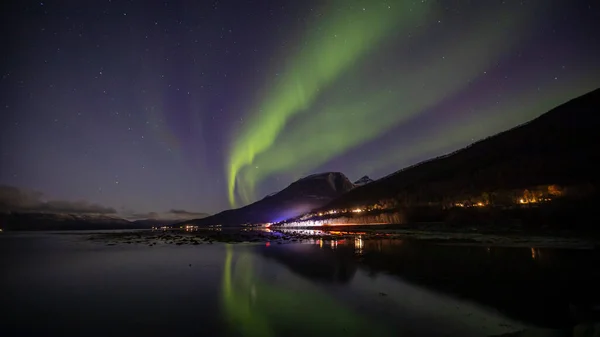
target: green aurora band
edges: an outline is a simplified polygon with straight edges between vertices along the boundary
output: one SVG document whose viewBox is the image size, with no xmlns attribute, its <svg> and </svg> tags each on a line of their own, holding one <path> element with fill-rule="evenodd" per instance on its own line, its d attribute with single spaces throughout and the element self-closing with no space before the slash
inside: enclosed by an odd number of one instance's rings
<svg viewBox="0 0 600 337">
<path fill-rule="evenodd" d="M 316 40 L 314 53 L 300 57 L 301 62 L 294 63 L 294 74 L 304 74 L 288 78 L 295 84 L 282 85 L 267 99 L 262 112 L 248 127 L 244 137 L 239 138 L 230 159 L 229 191 L 230 203 L 235 204 L 235 188 L 245 203 L 253 201 L 255 185 L 272 174 L 295 171 L 302 174 L 323 164 L 332 158 L 375 138 L 444 100 L 457 94 L 503 58 L 518 43 L 527 37 L 521 31 L 527 31 L 529 21 L 537 6 L 525 6 L 517 17 L 508 10 L 496 10 L 493 18 L 480 18 L 471 24 L 463 40 L 442 39 L 431 42 L 431 48 L 438 53 L 426 53 L 421 57 L 415 58 L 408 42 L 402 53 L 388 53 L 382 63 L 393 65 L 374 82 L 367 80 L 374 70 L 368 67 L 348 68 L 359 55 L 367 52 L 365 43 L 353 43 L 355 58 L 351 59 L 344 53 L 322 52 L 325 44 L 322 38 Z M 331 55 L 323 68 L 313 66 L 322 55 Z M 433 9 L 419 11 L 420 19 L 436 14 Z M 291 116 L 309 108 L 314 113 Z M 378 37 L 383 38 L 388 29 L 380 29 Z M 332 30 L 338 26 L 341 19 L 337 18 L 336 24 L 331 26 Z M 338 46 L 326 40 L 332 46 L 338 51 Z M 333 61 L 338 55 L 340 64 Z M 375 43 L 371 38 L 369 46 Z"/>
<path fill-rule="evenodd" d="M 324 16 L 326 18 L 310 25 L 311 29 L 306 35 L 304 46 L 298 55 L 290 59 L 274 88 L 249 118 L 245 128 L 235 140 L 230 155 L 228 166 L 228 189 L 229 199 L 232 206 L 236 204 L 235 192 L 237 180 L 237 191 L 247 203 L 251 199 L 256 181 L 240 181 L 238 174 L 245 167 L 253 164 L 256 156 L 270 149 L 291 117 L 309 109 L 316 99 L 346 71 L 354 65 L 392 32 L 415 22 L 423 21 L 429 14 L 429 2 L 414 5 L 412 1 L 391 2 L 387 4 L 382 2 L 375 3 L 369 1 L 352 1 L 349 7 L 349 1 L 334 1 Z"/>
<path fill-rule="evenodd" d="M 524 20 L 509 19 L 508 13 L 498 13 L 505 16 L 495 20 L 479 22 L 468 37 L 459 42 L 443 41 L 438 50 L 446 50 L 442 59 L 439 54 L 429 55 L 429 59 L 421 59 L 415 64 L 398 69 L 394 73 L 404 74 L 400 81 L 393 75 L 388 83 L 370 83 L 358 94 L 349 96 L 360 97 L 361 102 L 347 99 L 349 95 L 340 95 L 334 102 L 330 102 L 314 115 L 303 119 L 293 129 L 281 134 L 275 145 L 256 158 L 255 163 L 260 169 L 248 169 L 243 172 L 244 182 L 250 186 L 276 172 L 284 172 L 295 169 L 309 170 L 319 166 L 328 160 L 359 144 L 371 140 L 399 124 L 434 106 L 441 101 L 458 93 L 480 74 L 490 67 L 508 50 L 517 42 L 513 37 L 519 31 Z M 464 70 L 458 74 L 449 64 Z M 465 57 L 466 51 L 478 57 Z M 427 88 L 415 86 L 416 83 L 424 83 Z M 398 111 L 395 113 L 385 113 L 390 111 Z"/>
<path fill-rule="evenodd" d="M 574 86 L 569 82 L 557 82 L 553 85 L 547 86 L 542 90 L 550 93 L 545 100 L 540 100 L 536 88 L 525 91 L 514 88 L 510 105 L 477 107 L 486 110 L 486 114 L 473 114 L 454 120 L 451 125 L 439 126 L 433 130 L 418 135 L 408 143 L 398 144 L 391 144 L 382 150 L 388 156 L 374 155 L 364 158 L 357 169 L 360 173 L 388 167 L 393 164 L 401 163 L 405 166 L 412 165 L 426 158 L 432 158 L 440 154 L 462 148 L 476 141 L 490 136 L 499 130 L 507 130 L 522 123 L 524 118 L 527 120 L 535 118 L 581 93 L 593 90 L 597 85 L 594 75 L 590 74 L 590 77 Z M 437 137 L 429 137 L 433 133 Z"/>
</svg>

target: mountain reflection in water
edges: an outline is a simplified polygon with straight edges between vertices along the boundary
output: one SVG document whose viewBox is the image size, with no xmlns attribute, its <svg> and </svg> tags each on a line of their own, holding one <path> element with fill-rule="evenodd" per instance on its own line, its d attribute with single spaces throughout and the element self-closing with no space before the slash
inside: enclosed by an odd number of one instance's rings
<svg viewBox="0 0 600 337">
<path fill-rule="evenodd" d="M 247 252 L 234 253 L 234 249 L 228 245 L 226 255 L 223 278 L 223 307 L 225 315 L 228 319 L 232 331 L 243 336 L 274 336 L 278 335 L 295 336 L 314 335 L 315 331 L 320 335 L 327 336 L 336 335 L 343 332 L 345 336 L 363 336 L 367 335 L 392 336 L 391 331 L 387 331 L 379 325 L 375 325 L 369 319 L 359 315 L 338 302 L 325 292 L 309 284 L 304 284 L 294 289 L 289 289 L 288 285 L 270 282 L 255 275 L 255 266 L 252 255 Z M 308 274 L 315 275 L 320 279 L 320 274 Z"/>
<path fill-rule="evenodd" d="M 312 245 L 305 244 L 303 245 L 281 245 L 266 247 L 260 247 L 259 252 L 264 256 L 274 260 L 288 267 L 292 271 L 297 274 L 315 281 L 344 284 L 350 282 L 354 276 L 358 267 L 354 258 L 353 249 L 350 247 L 344 247 L 340 250 L 322 249 L 317 249 Z M 334 245 L 339 244 L 340 240 L 336 240 Z"/>
<path fill-rule="evenodd" d="M 580 250 L 541 248 L 492 247 L 451 245 L 439 245 L 413 240 L 388 239 L 364 240 L 357 234 L 354 239 L 345 238 L 341 240 L 334 238 L 315 240 L 313 244 L 304 246 L 261 248 L 262 254 L 285 265 L 297 274 L 314 280 L 349 283 L 359 267 L 375 278 L 381 274 L 395 275 L 407 282 L 452 296 L 469 300 L 495 309 L 516 320 L 547 328 L 563 328 L 572 326 L 575 322 L 571 315 L 570 306 L 584 307 L 598 305 L 600 301 L 600 267 L 600 253 L 596 250 Z"/>
<path fill-rule="evenodd" d="M 493 307 L 513 318 L 540 326 L 557 328 L 572 325 L 569 311 L 569 305 L 586 305 L 600 303 L 600 271 L 597 267 L 600 261 L 598 251 L 582 250 L 453 246 L 429 245 L 418 241 L 381 240 L 366 243 L 361 263 L 373 274 L 384 272 L 401 276 L 404 280 Z"/>
<path fill-rule="evenodd" d="M 360 240 L 323 240 L 311 244 L 256 246 L 250 250 L 234 245 L 227 247 L 223 280 L 223 311 L 232 333 L 241 336 L 304 336 L 309 335 L 332 336 L 422 336 L 490 336 L 524 329 L 526 325 L 504 317 L 492 309 L 439 293 L 388 275 L 374 276 L 365 269 L 361 272 L 362 258 L 359 252 L 370 245 Z M 286 267 L 288 274 L 274 267 L 272 260 Z"/>
<path fill-rule="evenodd" d="M 167 245 L 116 244 L 112 246 L 87 240 L 84 234 L 10 233 L 0 236 L 0 264 L 3 272 L 0 283 L 3 294 L 0 304 L 0 336 L 192 336 L 366 336 L 495 336 L 533 327 L 572 327 L 568 305 L 598 300 L 596 286 L 599 282 L 597 251 L 447 246 L 408 240 L 364 240 L 360 237 L 326 238 L 299 244 L 235 244 Z"/>
</svg>

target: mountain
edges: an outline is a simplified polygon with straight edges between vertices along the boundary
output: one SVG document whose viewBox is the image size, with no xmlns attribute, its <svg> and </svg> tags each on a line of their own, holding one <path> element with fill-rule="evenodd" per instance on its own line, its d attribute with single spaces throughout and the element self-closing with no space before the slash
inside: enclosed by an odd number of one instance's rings
<svg viewBox="0 0 600 337">
<path fill-rule="evenodd" d="M 408 167 L 369 184 L 358 187 L 341 196 L 327 205 L 321 210 L 342 208 L 359 207 L 380 202 L 387 199 L 409 201 L 416 203 L 439 202 L 445 199 L 463 195 L 472 195 L 499 190 L 520 189 L 549 184 L 565 185 L 586 185 L 592 189 L 597 188 L 600 169 L 600 152 L 597 147 L 600 142 L 600 88 L 563 104 L 527 123 L 475 143 L 461 150 Z"/>
<path fill-rule="evenodd" d="M 268 196 L 258 201 L 238 209 L 228 210 L 206 218 L 185 222 L 186 224 L 235 226 L 247 223 L 261 223 L 276 222 L 303 214 L 324 205 L 355 187 L 345 175 L 339 172 L 328 172 L 326 173 L 316 174 L 300 179 L 279 192 Z"/>
<path fill-rule="evenodd" d="M 132 222 L 136 227 L 145 228 L 157 227 L 168 226 L 174 224 L 179 223 L 183 220 L 181 219 L 143 219 L 139 220 L 132 221 Z"/>
<path fill-rule="evenodd" d="M 152 226 L 139 225 L 124 219 L 104 215 L 88 214 L 45 213 L 34 213 L 30 212 L 18 213 L 13 212 L 11 213 L 0 213 L 0 228 L 7 230 L 27 231 L 30 230 L 90 230 L 113 229 L 126 229 L 149 228 Z"/>
<path fill-rule="evenodd" d="M 374 181 L 373 180 L 367 176 L 365 175 L 353 183 L 355 187 L 362 186 L 370 183 Z"/>
</svg>

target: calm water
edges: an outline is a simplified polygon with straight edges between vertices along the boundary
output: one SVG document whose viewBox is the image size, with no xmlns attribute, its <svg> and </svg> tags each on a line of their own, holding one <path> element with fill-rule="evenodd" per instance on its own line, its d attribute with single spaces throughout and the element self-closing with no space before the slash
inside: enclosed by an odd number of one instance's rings
<svg viewBox="0 0 600 337">
<path fill-rule="evenodd" d="M 158 245 L 109 245 L 85 240 L 87 235 L 39 233 L 21 234 L 3 233 L 0 237 L 0 336 L 351 336 L 490 336 L 533 327 L 570 327 L 569 304 L 597 301 L 600 281 L 598 251 L 446 246 L 403 240 L 364 241 L 358 238 L 333 242 L 318 240 L 308 244 L 266 245 L 221 244 L 190 246 Z"/>
</svg>

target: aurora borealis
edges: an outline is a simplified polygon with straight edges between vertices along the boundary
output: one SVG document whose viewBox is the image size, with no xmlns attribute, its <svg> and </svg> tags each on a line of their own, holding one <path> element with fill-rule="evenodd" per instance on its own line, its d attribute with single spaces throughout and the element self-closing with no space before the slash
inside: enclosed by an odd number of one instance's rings
<svg viewBox="0 0 600 337">
<path fill-rule="evenodd" d="M 234 139 L 234 145 L 230 158 L 228 183 L 230 202 L 235 205 L 235 181 L 243 166 L 251 166 L 258 156 L 273 148 L 284 128 L 289 119 L 311 108 L 326 89 L 335 84 L 337 79 L 358 62 L 395 28 L 404 30 L 407 23 L 422 20 L 429 5 L 414 6 L 401 2 L 393 7 L 383 2 L 375 3 L 364 1 L 358 1 L 352 6 L 345 6 L 338 8 L 344 2 L 339 2 L 323 10 L 326 18 L 307 25 L 307 37 L 298 41 L 301 50 L 291 57 L 289 62 L 278 75 L 272 90 L 266 96 L 265 102 L 260 104 L 257 112 L 253 115 L 239 138 Z M 252 200 L 247 193 L 253 190 L 256 178 L 243 177 L 239 182 L 238 187 L 246 202 Z M 280 154 L 276 163 L 265 165 L 267 170 L 276 170 L 280 164 L 286 165 L 290 158 L 284 154 Z M 306 152 L 303 145 L 294 150 L 302 154 Z M 301 131 L 305 136 L 309 128 Z M 286 154 L 292 154 L 286 149 Z"/>
<path fill-rule="evenodd" d="M 352 7 L 336 11 L 335 20 L 327 19 L 316 38 L 310 34 L 303 50 L 309 50 L 308 56 L 293 61 L 282 72 L 285 80 L 276 84 L 277 89 L 269 92 L 254 119 L 245 125 L 243 136 L 235 139 L 230 161 L 229 192 L 231 203 L 235 205 L 235 188 L 245 204 L 255 199 L 254 186 L 273 174 L 295 172 L 301 175 L 312 171 L 333 158 L 380 136 L 466 89 L 492 69 L 522 42 L 528 40 L 534 16 L 546 13 L 543 4 L 538 2 L 519 4 L 519 10 L 502 3 L 487 9 L 488 13 L 474 18 L 461 25 L 460 34 L 439 32 L 428 46 L 413 46 L 411 39 L 419 39 L 426 30 L 420 27 L 430 22 L 442 22 L 447 14 L 439 3 L 423 2 L 416 5 L 411 2 L 399 2 L 389 6 L 379 3 L 373 7 L 365 2 L 359 6 L 364 13 Z M 473 131 L 460 128 L 441 131 L 453 133 L 453 137 L 437 138 L 438 145 L 431 145 L 431 141 L 414 144 L 403 151 L 396 160 L 408 157 L 407 152 L 433 152 L 451 144 L 456 138 L 465 140 L 474 135 Z M 493 123 L 483 120 L 477 123 L 479 127 L 483 126 L 487 133 L 476 135 L 478 139 L 502 130 L 500 120 Z M 505 113 L 513 112 L 531 118 L 544 111 L 530 107 L 516 107 Z M 386 69 L 375 69 L 370 58 L 379 58 L 377 64 L 384 64 Z M 388 145 L 390 152 L 402 147 L 402 143 Z M 346 47 L 349 40 L 351 46 L 364 46 L 360 55 L 357 48 Z M 380 158 L 368 158 L 367 163 L 379 162 Z M 363 32 L 371 32 L 374 36 L 363 38 Z M 373 29 L 358 29 L 362 24 Z M 493 119 L 500 112 L 486 116 Z M 376 81 L 371 80 L 374 73 L 378 75 Z M 554 105 L 544 105 L 545 110 L 550 109 Z M 344 69 L 352 60 L 352 68 Z M 380 49 L 388 52 L 378 52 L 373 49 Z M 582 85 L 593 88 L 588 82 Z M 514 122 L 503 128 L 515 126 Z"/>
<path fill-rule="evenodd" d="M 3 12 L 5 34 L 1 81 L 0 184 L 44 192 L 48 199 L 84 201 L 111 207 L 126 216 L 173 209 L 213 213 L 234 206 L 247 204 L 289 185 L 294 180 L 316 172 L 341 171 L 353 181 L 366 174 L 375 179 L 431 157 L 447 153 L 532 119 L 561 103 L 600 86 L 600 36 L 600 5 L 594 1 L 539 1 L 514 0 L 481 2 L 464 0 L 388 1 L 355 0 L 311 1 L 178 1 L 140 2 L 115 0 L 89 3 L 10 1 Z"/>
</svg>

